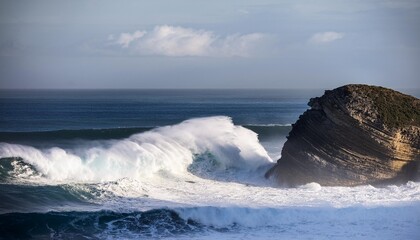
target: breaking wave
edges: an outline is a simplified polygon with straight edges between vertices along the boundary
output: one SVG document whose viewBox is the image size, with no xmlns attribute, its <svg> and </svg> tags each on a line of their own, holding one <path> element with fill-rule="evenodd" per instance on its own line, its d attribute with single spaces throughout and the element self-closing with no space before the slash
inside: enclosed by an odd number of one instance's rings
<svg viewBox="0 0 420 240">
<path fill-rule="evenodd" d="M 182 176 L 195 171 L 195 173 L 224 171 L 230 169 L 241 171 L 251 171 L 266 166 L 272 162 L 266 151 L 260 144 L 256 133 L 241 126 L 235 126 L 230 118 L 223 116 L 191 119 L 176 125 L 156 128 L 142 133 L 135 134 L 125 139 L 100 141 L 89 141 L 66 149 L 61 147 L 39 148 L 25 145 L 4 143 L 0 143 L 1 173 L 3 179 L 7 173 L 11 173 L 15 178 L 28 179 L 46 179 L 56 182 L 93 182 L 114 181 L 122 178 L 141 179 L 158 174 L 177 176 Z M 3 170 L 8 168 L 4 165 L 9 165 L 9 171 Z"/>
</svg>

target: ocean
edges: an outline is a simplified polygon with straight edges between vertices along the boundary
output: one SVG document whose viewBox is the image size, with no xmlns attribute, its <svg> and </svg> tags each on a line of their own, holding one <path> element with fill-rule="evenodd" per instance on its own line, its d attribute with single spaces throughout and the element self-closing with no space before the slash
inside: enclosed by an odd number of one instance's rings
<svg viewBox="0 0 420 240">
<path fill-rule="evenodd" d="M 281 157 L 281 149 L 293 124 L 308 107 L 307 103 L 311 97 L 322 95 L 323 90 L 195 90 L 0 90 L 0 239 L 414 239 L 420 239 L 420 182 L 409 182 L 403 185 L 340 187 L 326 187 L 314 182 L 294 188 L 281 188 L 269 179 L 264 178 L 264 174 Z"/>
</svg>

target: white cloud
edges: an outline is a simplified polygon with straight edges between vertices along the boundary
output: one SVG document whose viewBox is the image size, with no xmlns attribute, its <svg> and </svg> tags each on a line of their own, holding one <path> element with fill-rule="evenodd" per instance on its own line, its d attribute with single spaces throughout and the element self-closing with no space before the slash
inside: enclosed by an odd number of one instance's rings
<svg viewBox="0 0 420 240">
<path fill-rule="evenodd" d="M 344 36 L 344 34 L 343 33 L 335 32 L 321 32 L 314 34 L 309 40 L 310 43 L 321 44 L 323 44 L 335 41 L 343 38 Z"/>
<path fill-rule="evenodd" d="M 127 48 L 130 44 L 132 42 L 143 37 L 146 33 L 145 31 L 135 31 L 135 32 L 131 34 L 129 33 L 124 33 L 120 34 L 120 35 L 116 42 L 117 44 L 122 45 L 123 48 Z"/>
<path fill-rule="evenodd" d="M 266 36 L 260 33 L 244 34 L 246 35 L 236 34 L 230 35 L 223 37 L 216 35 L 210 31 L 164 25 L 160 26 L 156 26 L 151 32 L 141 31 L 136 31 L 133 33 L 122 33 L 115 41 L 115 38 L 108 38 L 108 40 L 123 48 L 127 48 L 135 54 L 144 55 L 180 56 L 206 56 L 227 57 L 238 56 L 243 57 L 250 56 Z"/>
</svg>

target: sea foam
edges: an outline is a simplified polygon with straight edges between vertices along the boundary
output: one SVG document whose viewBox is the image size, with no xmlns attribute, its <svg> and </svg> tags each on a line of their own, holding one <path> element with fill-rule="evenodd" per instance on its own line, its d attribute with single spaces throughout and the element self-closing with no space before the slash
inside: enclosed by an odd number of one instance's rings
<svg viewBox="0 0 420 240">
<path fill-rule="evenodd" d="M 266 151 L 260 144 L 256 133 L 243 127 L 234 125 L 229 117 L 219 116 L 186 120 L 180 124 L 158 128 L 142 133 L 136 134 L 122 140 L 111 140 L 99 142 L 92 142 L 86 146 L 81 145 L 68 149 L 56 147 L 44 149 L 15 144 L 0 143 L 0 158 L 21 157 L 25 163 L 33 167 L 46 179 L 60 182 L 73 181 L 77 182 L 92 181 L 111 181 L 123 178 L 142 179 L 158 174 L 182 176 L 188 173 L 189 167 L 198 157 L 202 161 L 212 161 L 213 164 L 202 164 L 207 167 L 206 171 L 217 171 L 231 169 L 247 170 L 251 171 L 272 162 Z"/>
</svg>

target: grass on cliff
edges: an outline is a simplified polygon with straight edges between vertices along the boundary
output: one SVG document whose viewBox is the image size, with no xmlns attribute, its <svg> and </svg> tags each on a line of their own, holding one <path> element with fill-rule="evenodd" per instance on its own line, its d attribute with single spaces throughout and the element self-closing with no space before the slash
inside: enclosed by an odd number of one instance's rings
<svg viewBox="0 0 420 240">
<path fill-rule="evenodd" d="M 411 96 L 403 94 L 393 90 L 381 87 L 367 86 L 361 86 L 365 89 L 358 89 L 365 93 L 371 100 L 372 98 L 374 104 L 377 109 L 383 123 L 387 126 L 391 128 L 400 128 L 405 126 L 410 125 L 420 126 L 420 100 Z"/>
</svg>

